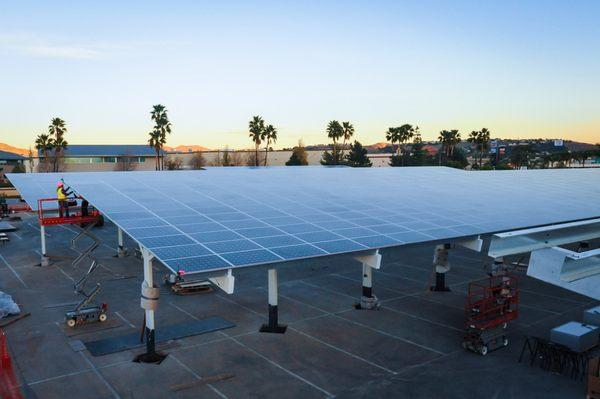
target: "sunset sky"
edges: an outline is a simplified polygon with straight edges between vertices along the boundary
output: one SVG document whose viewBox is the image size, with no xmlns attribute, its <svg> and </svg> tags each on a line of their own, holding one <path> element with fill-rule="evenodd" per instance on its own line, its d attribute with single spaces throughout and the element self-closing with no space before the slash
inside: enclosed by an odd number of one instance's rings
<svg viewBox="0 0 600 399">
<path fill-rule="evenodd" d="M 425 139 L 434 139 L 441 129 L 460 129 L 464 136 L 474 129 L 489 128 L 493 137 L 560 138 L 591 142 L 600 142 L 600 1 L 485 1 L 395 1 L 378 1 L 126 2 L 97 2 L 21 1 L 3 2 L 0 11 L 0 142 L 23 147 L 32 145 L 35 135 L 45 131 L 52 116 L 67 120 L 69 143 L 145 143 L 152 126 L 149 115 L 152 104 L 166 104 L 174 129 L 167 145 L 197 144 L 212 148 L 251 146 L 246 129 L 252 115 L 261 115 L 280 130 L 276 149 L 293 145 L 301 138 L 307 144 L 327 142 L 325 127 L 331 118 L 354 123 L 357 139 L 366 144 L 384 141 L 387 127 L 408 123 L 419 125 Z"/>
</svg>

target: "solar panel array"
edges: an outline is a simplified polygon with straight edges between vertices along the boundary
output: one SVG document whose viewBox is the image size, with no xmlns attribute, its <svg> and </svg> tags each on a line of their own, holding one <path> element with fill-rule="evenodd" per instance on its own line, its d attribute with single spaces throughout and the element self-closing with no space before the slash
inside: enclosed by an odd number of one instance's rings
<svg viewBox="0 0 600 399">
<path fill-rule="evenodd" d="M 257 169 L 237 168 L 212 168 L 206 171 L 74 173 L 61 175 L 68 183 L 136 241 L 148 249 L 171 270 L 195 273 L 403 245 L 465 237 L 481 234 L 600 216 L 600 170 L 556 170 L 468 172 L 444 168 L 372 168 L 366 169 L 298 167 Z"/>
<path fill-rule="evenodd" d="M 29 173 L 19 173 L 17 174 L 9 174 L 9 178 L 13 185 L 17 187 L 20 195 L 26 202 L 33 211 L 37 210 L 38 206 L 38 199 L 49 198 L 56 198 L 56 192 L 57 184 L 62 175 L 56 175 L 52 173 L 37 173 L 33 174 Z"/>
</svg>

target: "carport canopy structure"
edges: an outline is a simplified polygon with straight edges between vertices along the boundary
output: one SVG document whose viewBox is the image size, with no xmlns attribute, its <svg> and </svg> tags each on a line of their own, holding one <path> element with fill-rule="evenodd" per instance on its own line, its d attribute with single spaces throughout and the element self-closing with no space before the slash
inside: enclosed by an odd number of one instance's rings
<svg viewBox="0 0 600 399">
<path fill-rule="evenodd" d="M 363 262 L 364 287 L 370 288 L 370 271 L 380 265 L 379 249 L 426 243 L 459 243 L 481 250 L 479 237 L 493 235 L 498 240 L 504 238 L 499 233 L 543 227 L 550 232 L 566 223 L 583 224 L 589 229 L 590 220 L 600 217 L 600 170 L 587 169 L 567 170 L 489 171 L 469 172 L 441 167 L 387 168 L 276 167 L 272 168 L 209 168 L 203 171 L 115 172 L 40 174 L 15 174 L 7 176 L 34 210 L 38 199 L 62 179 L 140 245 L 144 258 L 145 269 L 151 274 L 151 261 L 157 259 L 174 273 L 205 273 L 228 292 L 233 292 L 233 270 L 243 267 L 269 265 L 269 291 L 276 293 L 277 279 L 275 265 L 286 261 L 351 253 Z M 146 275 L 145 295 L 151 302 L 155 293 L 152 277 Z M 599 277 L 587 256 L 585 278 Z M 276 295 L 269 295 L 269 305 L 274 307 L 276 316 Z M 590 236 L 600 236 L 597 225 Z"/>
</svg>

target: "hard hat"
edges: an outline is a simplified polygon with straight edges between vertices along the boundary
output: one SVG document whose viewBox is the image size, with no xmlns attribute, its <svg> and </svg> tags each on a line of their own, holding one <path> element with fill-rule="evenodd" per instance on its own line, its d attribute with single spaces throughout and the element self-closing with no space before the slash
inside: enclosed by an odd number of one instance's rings
<svg viewBox="0 0 600 399">
<path fill-rule="evenodd" d="M 57 184 L 57 187 L 59 187 L 63 186 L 63 182 L 61 181 L 60 180 Z"/>
</svg>

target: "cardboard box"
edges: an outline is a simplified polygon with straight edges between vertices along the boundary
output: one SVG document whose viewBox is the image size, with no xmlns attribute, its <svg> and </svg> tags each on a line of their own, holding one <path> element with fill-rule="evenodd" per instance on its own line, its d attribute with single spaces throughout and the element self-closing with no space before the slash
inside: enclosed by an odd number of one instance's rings
<svg viewBox="0 0 600 399">
<path fill-rule="evenodd" d="M 593 399 L 600 398 L 600 358 L 595 358 L 589 359 L 588 364 L 588 368 L 587 395 L 589 399 Z"/>
<path fill-rule="evenodd" d="M 568 347 L 572 350 L 579 353 L 584 352 L 598 345 L 600 338 L 600 328 L 592 325 L 589 325 L 573 321 L 571 321 L 555 328 L 551 330 L 551 341 Z"/>
<path fill-rule="evenodd" d="M 583 314 L 583 322 L 591 325 L 600 326 L 600 305 L 593 308 L 585 310 Z"/>
</svg>

